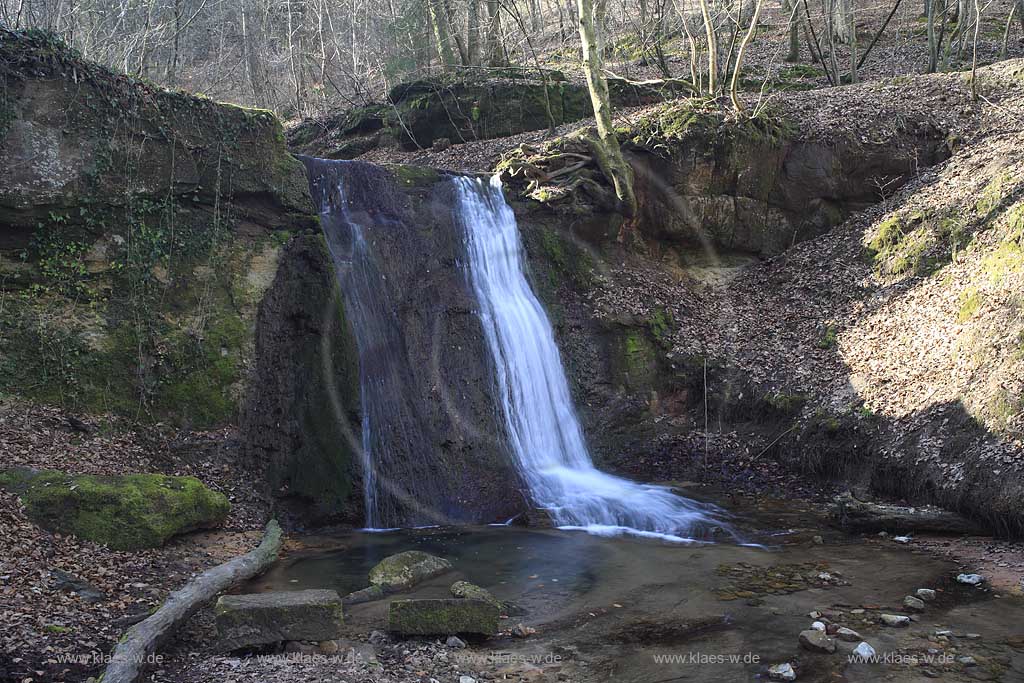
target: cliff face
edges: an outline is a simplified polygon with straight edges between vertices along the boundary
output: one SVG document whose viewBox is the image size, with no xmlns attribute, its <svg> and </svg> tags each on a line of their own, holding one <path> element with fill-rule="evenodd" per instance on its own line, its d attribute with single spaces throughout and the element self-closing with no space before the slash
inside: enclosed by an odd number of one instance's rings
<svg viewBox="0 0 1024 683">
<path fill-rule="evenodd" d="M 330 438 L 333 423 L 319 412 L 333 394 L 347 410 L 358 398 L 347 379 L 354 371 L 344 353 L 348 331 L 337 298 L 337 285 L 309 193 L 304 168 L 286 151 L 281 125 L 270 112 L 248 110 L 156 88 L 85 62 L 42 33 L 0 32 L 0 392 L 82 413 L 113 412 L 146 423 L 164 422 L 180 428 L 202 430 L 240 425 L 261 439 L 265 450 L 246 450 L 256 485 L 265 465 L 270 489 L 317 502 L 321 511 L 338 513 L 352 488 L 349 454 Z M 336 340 L 334 356 L 321 357 L 320 337 Z"/>
</svg>

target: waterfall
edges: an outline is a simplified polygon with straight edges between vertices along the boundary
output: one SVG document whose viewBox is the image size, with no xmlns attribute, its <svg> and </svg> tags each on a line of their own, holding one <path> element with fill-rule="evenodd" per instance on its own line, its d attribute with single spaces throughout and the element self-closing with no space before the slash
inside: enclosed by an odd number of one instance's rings
<svg viewBox="0 0 1024 683">
<path fill-rule="evenodd" d="M 344 308 L 355 336 L 359 359 L 361 415 L 359 434 L 350 434 L 351 449 L 359 454 L 362 473 L 366 528 L 375 529 L 441 524 L 452 519 L 445 510 L 438 510 L 435 502 L 448 496 L 444 469 L 438 465 L 436 450 L 431 447 L 431 430 L 422 408 L 407 350 L 404 331 L 396 313 L 397 306 L 373 247 L 372 239 L 403 234 L 404 229 L 399 193 L 389 172 L 365 162 L 335 161 L 300 157 L 309 171 L 312 196 L 319 205 L 321 224 L 344 298 Z"/>
<path fill-rule="evenodd" d="M 513 453 L 535 504 L 548 511 L 557 527 L 604 535 L 633 534 L 686 542 L 716 526 L 729 529 L 715 518 L 718 509 L 678 496 L 665 487 L 637 483 L 599 471 L 592 463 L 574 407 L 549 320 L 529 284 L 524 270 L 523 251 L 514 214 L 504 199 L 500 181 L 495 177 L 490 183 L 465 177 L 456 179 L 458 203 L 456 213 L 465 231 L 470 278 L 479 304 L 479 313 L 495 369 L 497 390 Z"/>
</svg>

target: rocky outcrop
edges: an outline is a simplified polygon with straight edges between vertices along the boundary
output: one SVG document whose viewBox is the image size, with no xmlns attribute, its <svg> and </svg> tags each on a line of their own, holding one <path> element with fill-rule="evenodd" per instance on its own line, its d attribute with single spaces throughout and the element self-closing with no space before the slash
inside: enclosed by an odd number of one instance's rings
<svg viewBox="0 0 1024 683">
<path fill-rule="evenodd" d="M 283 244 L 294 231 L 316 226 L 302 167 L 285 149 L 281 125 L 270 112 L 244 109 L 158 88 L 81 60 L 48 33 L 0 31 L 0 289 L 12 293 L 0 316 L 0 390 L 86 412 L 112 412 L 200 428 L 236 423 L 252 351 L 256 307 L 274 277 Z"/>
<path fill-rule="evenodd" d="M 385 103 L 362 106 L 320 119 L 308 120 L 288 131 L 288 143 L 294 151 L 327 159 L 352 159 L 379 146 L 395 146 L 407 150 L 430 148 L 435 142 L 449 144 L 504 137 L 527 131 L 552 128 L 593 116 L 589 94 L 584 84 L 569 81 L 558 71 L 545 71 L 546 79 L 531 71 L 508 70 L 488 73 L 485 77 L 470 74 L 421 80 L 400 84 L 391 89 Z M 625 107 L 657 102 L 672 94 L 672 86 L 635 85 L 619 79 L 610 79 L 610 91 L 614 105 Z"/>
<path fill-rule="evenodd" d="M 255 325 L 255 365 L 241 420 L 242 446 L 247 460 L 264 466 L 267 484 L 279 497 L 294 504 L 295 513 L 307 521 L 341 518 L 360 521 L 362 503 L 358 454 L 361 428 L 358 357 L 331 260 L 322 236 L 318 232 L 297 235 L 284 247 L 274 280 L 260 304 Z"/>
<path fill-rule="evenodd" d="M 54 471 L 10 470 L 0 473 L 0 486 L 19 494 L 30 518 L 45 529 L 77 536 L 81 539 L 103 544 L 117 550 L 134 550 L 159 547 L 175 535 L 219 525 L 229 513 L 230 505 L 224 494 L 210 490 L 195 478 L 145 474 L 114 476 L 73 475 Z"/>
</svg>

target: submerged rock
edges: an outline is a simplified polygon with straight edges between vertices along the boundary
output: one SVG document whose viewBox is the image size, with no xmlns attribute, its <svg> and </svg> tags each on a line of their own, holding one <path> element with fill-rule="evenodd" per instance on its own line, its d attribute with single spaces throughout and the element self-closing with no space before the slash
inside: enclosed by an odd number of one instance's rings
<svg viewBox="0 0 1024 683">
<path fill-rule="evenodd" d="M 382 599 L 385 595 L 384 591 L 380 586 L 374 585 L 348 594 L 342 598 L 343 604 L 348 605 L 359 604 Z"/>
<path fill-rule="evenodd" d="M 789 663 L 784 663 L 771 666 L 768 671 L 769 677 L 771 680 L 780 681 L 792 681 L 796 680 L 796 673 L 791 664 Z"/>
<path fill-rule="evenodd" d="M 450 586 L 450 591 L 453 596 L 459 598 L 469 598 L 483 600 L 493 604 L 501 610 L 503 604 L 498 600 L 487 590 L 466 581 L 458 581 Z"/>
<path fill-rule="evenodd" d="M 309 641 L 320 642 L 338 639 L 342 634 L 343 616 L 341 599 L 335 590 L 311 590 L 275 592 L 241 595 L 224 595 L 218 599 L 215 609 L 215 618 L 220 648 L 227 651 L 285 641 Z"/>
<path fill-rule="evenodd" d="M 467 598 L 460 599 L 425 599 L 395 600 L 390 603 L 387 624 L 388 631 L 404 635 L 430 635 L 467 634 L 492 635 L 497 632 L 499 613 L 497 606 L 482 600 Z"/>
<path fill-rule="evenodd" d="M 449 571 L 453 567 L 447 560 L 419 551 L 406 551 L 384 559 L 370 570 L 369 579 L 372 585 L 380 587 L 383 591 L 392 592 L 406 590 L 421 582 Z"/>
<path fill-rule="evenodd" d="M 836 652 L 836 646 L 834 640 L 822 631 L 811 629 L 800 632 L 799 637 L 800 644 L 804 649 L 815 652 L 830 654 Z"/>
<path fill-rule="evenodd" d="M 932 589 L 922 588 L 916 590 L 916 596 L 920 599 L 924 601 L 933 601 L 936 597 L 936 591 Z"/>
<path fill-rule="evenodd" d="M 19 495 L 30 518 L 44 529 L 74 535 L 81 539 L 103 544 L 115 550 L 135 550 L 160 546 L 175 535 L 219 525 L 229 513 L 230 505 L 224 494 L 210 490 L 196 478 L 146 474 L 113 476 L 73 475 L 57 471 L 15 470 L 0 471 L 0 486 Z"/>
</svg>

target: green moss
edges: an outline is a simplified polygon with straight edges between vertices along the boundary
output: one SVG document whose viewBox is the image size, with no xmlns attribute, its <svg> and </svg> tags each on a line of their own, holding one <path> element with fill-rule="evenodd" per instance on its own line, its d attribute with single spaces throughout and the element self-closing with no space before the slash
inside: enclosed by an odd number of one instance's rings
<svg viewBox="0 0 1024 683">
<path fill-rule="evenodd" d="M 132 550 L 159 546 L 175 535 L 218 524 L 226 517 L 231 506 L 224 495 L 210 490 L 195 478 L 147 474 L 116 476 L 71 475 L 55 471 L 42 471 L 28 475 L 23 472 L 0 479 L 0 486 L 12 486 L 17 490 L 31 519 L 48 530 L 73 534 L 82 539 L 97 542 L 118 550 Z"/>
<path fill-rule="evenodd" d="M 983 301 L 983 295 L 975 288 L 970 288 L 961 293 L 959 298 L 960 304 L 957 316 L 957 321 L 962 324 L 972 318 L 980 307 Z"/>
<path fill-rule="evenodd" d="M 976 200 L 975 209 L 978 215 L 982 217 L 987 216 L 997 209 L 1005 200 L 1014 184 L 1014 177 L 1005 171 L 999 174 L 986 184 Z"/>
<path fill-rule="evenodd" d="M 837 342 L 837 328 L 833 325 L 827 325 L 821 337 L 816 344 L 817 347 L 824 350 L 834 348 Z"/>
<path fill-rule="evenodd" d="M 807 400 L 805 396 L 801 394 L 793 394 L 782 392 L 775 392 L 764 395 L 764 403 L 780 416 L 791 417 L 797 415 L 801 411 Z"/>
<path fill-rule="evenodd" d="M 436 169 L 424 166 L 404 165 L 395 165 L 388 168 L 402 186 L 408 188 L 429 186 L 439 181 L 440 175 Z"/>
<path fill-rule="evenodd" d="M 405 635 L 447 635 L 465 633 L 492 635 L 497 631 L 500 610 L 492 603 L 466 598 L 452 599 L 395 600 L 390 603 L 387 624 L 387 630 Z"/>
<path fill-rule="evenodd" d="M 671 346 L 671 337 L 675 330 L 676 324 L 671 311 L 661 307 L 654 307 L 648 317 L 647 326 L 652 336 L 657 343 L 664 347 Z"/>
<path fill-rule="evenodd" d="M 50 634 L 57 635 L 65 634 L 73 632 L 72 628 L 65 626 L 53 624 L 49 624 L 44 627 L 44 631 Z"/>
<path fill-rule="evenodd" d="M 993 252 L 985 257 L 982 263 L 982 268 L 991 284 L 998 285 L 1002 283 L 1008 275 L 1024 270 L 1024 250 L 1017 239 L 1008 239 L 1001 242 Z"/>
</svg>

